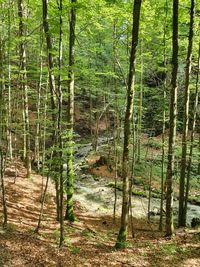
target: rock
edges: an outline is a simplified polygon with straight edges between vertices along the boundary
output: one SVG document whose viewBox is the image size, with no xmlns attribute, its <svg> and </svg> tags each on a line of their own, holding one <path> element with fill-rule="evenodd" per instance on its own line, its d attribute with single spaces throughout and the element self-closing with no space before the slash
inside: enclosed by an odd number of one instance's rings
<svg viewBox="0 0 200 267">
<path fill-rule="evenodd" d="M 153 208 L 149 213 L 150 216 L 153 216 L 160 215 L 160 211 L 157 207 L 153 207 Z"/>
<path fill-rule="evenodd" d="M 200 226 L 200 218 L 196 217 L 194 217 L 191 222 L 191 227 L 193 228 L 197 226 Z"/>
</svg>

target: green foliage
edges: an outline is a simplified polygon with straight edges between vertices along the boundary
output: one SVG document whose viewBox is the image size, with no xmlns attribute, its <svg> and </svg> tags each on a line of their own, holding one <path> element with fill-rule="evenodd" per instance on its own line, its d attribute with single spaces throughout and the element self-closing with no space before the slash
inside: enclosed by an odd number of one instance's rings
<svg viewBox="0 0 200 267">
<path fill-rule="evenodd" d="M 80 250 L 82 250 L 78 247 L 74 245 L 73 244 L 70 238 L 66 238 L 65 241 L 66 246 L 68 247 L 71 253 L 76 255 L 76 254 L 80 253 Z"/>
<path fill-rule="evenodd" d="M 162 148 L 162 142 L 159 141 L 155 139 L 151 138 L 146 144 L 146 146 L 148 146 L 157 150 Z"/>
<path fill-rule="evenodd" d="M 179 256 L 176 254 L 181 253 L 186 253 L 191 251 L 191 248 L 187 247 L 178 247 L 177 244 L 173 243 L 171 244 L 165 244 L 160 246 L 160 250 L 165 254 L 168 256 Z"/>
<path fill-rule="evenodd" d="M 95 233 L 89 229 L 87 228 L 88 229 L 84 229 L 81 233 L 81 235 L 89 239 L 93 239 L 95 237 Z"/>
<path fill-rule="evenodd" d="M 12 223 L 8 223 L 5 228 L 6 232 L 11 234 L 15 232 L 17 229 L 16 225 Z"/>
</svg>

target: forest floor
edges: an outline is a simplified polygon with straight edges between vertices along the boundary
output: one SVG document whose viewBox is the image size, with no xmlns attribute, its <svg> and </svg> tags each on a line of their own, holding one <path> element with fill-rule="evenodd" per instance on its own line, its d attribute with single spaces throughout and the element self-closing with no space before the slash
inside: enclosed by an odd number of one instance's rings
<svg viewBox="0 0 200 267">
<path fill-rule="evenodd" d="M 6 230 L 0 228 L 0 266 L 20 267 L 27 266 L 33 267 L 52 266 L 109 266 L 162 267 L 171 266 L 194 267 L 200 266 L 200 234 L 198 230 L 184 229 L 176 231 L 176 235 L 171 239 L 166 239 L 163 233 L 157 231 L 157 224 L 148 224 L 144 218 L 142 219 L 133 218 L 133 222 L 135 234 L 135 238 L 131 238 L 131 229 L 127 248 L 116 251 L 114 247 L 120 224 L 120 220 L 118 216 L 113 224 L 112 212 L 105 214 L 100 211 L 96 213 L 90 211 L 90 207 L 85 206 L 79 201 L 75 202 L 76 221 L 72 223 L 65 222 L 65 246 L 59 249 L 59 225 L 56 221 L 55 193 L 53 184 L 49 185 L 45 206 L 42 224 L 39 234 L 34 233 L 37 223 L 40 209 L 40 205 L 42 182 L 42 177 L 34 173 L 30 179 L 25 178 L 27 172 L 20 162 L 17 165 L 17 177 L 14 184 L 14 171 L 12 166 L 7 170 L 5 178 L 8 212 L 8 226 Z M 2 219 L 2 209 L 0 204 L 0 219 Z M 91 200 L 91 206 L 95 200 Z"/>
</svg>

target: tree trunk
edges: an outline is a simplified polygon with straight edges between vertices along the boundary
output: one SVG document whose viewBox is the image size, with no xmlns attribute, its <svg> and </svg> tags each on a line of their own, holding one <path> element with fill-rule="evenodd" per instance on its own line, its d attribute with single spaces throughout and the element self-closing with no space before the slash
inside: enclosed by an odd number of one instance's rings
<svg viewBox="0 0 200 267">
<path fill-rule="evenodd" d="M 25 159 L 27 171 L 27 177 L 30 178 L 31 174 L 31 170 L 30 141 L 29 119 L 28 96 L 27 78 L 26 61 L 26 55 L 25 44 L 23 39 L 25 34 L 24 23 L 24 13 L 23 0 L 18 0 L 18 6 L 19 26 L 19 30 L 20 44 L 19 48 L 20 64 L 20 77 L 21 89 L 23 93 L 23 104 L 24 110 L 23 108 L 24 126 L 25 146 L 25 151 L 26 151 L 25 155 Z"/>
<path fill-rule="evenodd" d="M 185 226 L 186 224 L 186 219 L 184 215 L 185 193 L 185 184 L 186 168 L 187 162 L 186 164 L 187 156 L 187 143 L 188 133 L 189 111 L 189 85 L 191 69 L 192 52 L 193 40 L 193 34 L 194 16 L 195 0 L 191 0 L 190 19 L 190 24 L 188 40 L 188 47 L 186 63 L 185 74 L 185 82 L 184 103 L 184 109 L 183 126 L 182 145 L 182 149 L 181 170 L 180 180 L 179 191 L 179 216 L 178 220 L 179 226 Z"/>
<path fill-rule="evenodd" d="M 67 139 L 67 146 L 68 144 L 67 151 L 67 206 L 65 218 L 66 219 L 70 221 L 74 221 L 75 220 L 73 204 L 74 182 L 73 159 L 73 134 L 74 112 L 74 77 L 75 55 L 75 34 L 76 14 L 76 10 L 75 6 L 77 1 L 75 0 L 71 0 L 71 8 L 69 22 L 70 29 L 69 46 L 69 61 L 68 84 L 68 103 L 67 130 L 68 134 Z"/>
<path fill-rule="evenodd" d="M 6 111 L 5 102 L 5 97 L 4 97 L 6 93 L 5 86 L 4 70 L 3 66 L 4 62 L 4 39 L 3 32 L 4 31 L 0 32 L 0 191 L 2 191 L 2 197 L 3 215 L 4 219 L 3 220 L 3 227 L 5 228 L 7 224 L 7 209 L 6 196 L 4 180 L 5 163 L 6 159 L 6 154 L 7 145 L 6 147 L 7 139 L 6 141 L 7 136 L 5 134 Z M 3 6 L 1 6 L 1 7 L 3 11 Z M 3 20 L 2 23 L 3 25 Z"/>
<path fill-rule="evenodd" d="M 199 80 L 200 62 L 200 41 L 199 44 L 199 51 L 198 60 L 197 73 L 196 82 L 195 99 L 193 109 L 192 127 L 191 129 L 190 148 L 189 158 L 188 162 L 187 173 L 186 187 L 185 198 L 185 203 L 183 215 L 184 220 L 186 223 L 187 211 L 187 203 L 189 194 L 190 182 L 190 175 L 192 163 L 193 152 L 194 140 L 194 136 L 196 124 L 197 111 L 199 96 L 199 88 L 198 90 L 199 84 Z"/>
<path fill-rule="evenodd" d="M 43 68 L 43 61 L 42 57 L 43 43 L 43 39 L 44 38 L 40 37 L 40 55 L 39 59 L 40 63 L 40 67 L 39 82 L 37 82 L 37 113 L 36 130 L 35 147 L 35 154 L 34 158 L 36 162 L 37 166 L 37 171 L 39 171 L 40 167 L 40 146 L 41 140 L 40 142 L 41 136 L 41 121 L 40 117 L 41 109 L 41 96 L 42 84 L 43 74 L 42 76 Z M 42 36 L 42 32 L 41 30 L 41 34 Z"/>
<path fill-rule="evenodd" d="M 62 10 L 63 6 L 62 0 L 60 0 L 58 8 L 59 8 L 60 16 L 59 21 L 60 19 L 59 26 L 59 57 L 58 68 L 59 72 L 58 77 L 58 130 L 59 150 L 59 158 L 60 166 L 59 170 L 60 180 L 60 242 L 59 247 L 63 246 L 64 242 L 64 227 L 63 206 L 63 198 L 64 190 L 63 185 L 64 187 L 63 174 L 63 150 L 62 131 L 62 95 L 61 78 L 62 58 L 62 39 L 63 35 L 62 28 Z"/>
<path fill-rule="evenodd" d="M 162 231 L 163 227 L 163 213 L 164 195 L 164 181 L 165 163 L 165 141 L 166 115 L 166 76 L 163 83 L 163 105 L 162 124 L 162 154 L 161 173 L 161 192 L 160 211 L 159 230 Z M 165 75 L 167 74 L 166 71 L 166 27 L 167 23 L 168 7 L 167 0 L 165 2 L 165 17 L 163 33 L 163 58 L 165 71 Z"/>
<path fill-rule="evenodd" d="M 174 233 L 173 214 L 173 188 L 174 166 L 174 155 L 176 135 L 176 128 L 177 106 L 177 83 L 178 61 L 178 4 L 179 0 L 173 0 L 173 30 L 172 43 L 173 47 L 172 62 L 172 76 L 171 80 L 170 101 L 170 109 L 169 134 L 168 157 L 167 173 L 166 180 L 167 191 L 166 194 L 166 236 L 170 236 Z"/>
<path fill-rule="evenodd" d="M 138 138 L 137 147 L 137 162 L 140 163 L 141 157 L 141 142 L 142 124 L 142 113 L 143 95 L 143 54 L 143 42 L 141 39 L 140 48 L 141 63 L 141 67 L 140 72 L 141 70 L 140 77 L 140 85 L 139 102 L 138 120 L 137 130 L 138 128 L 138 135 L 137 140 Z"/>
<path fill-rule="evenodd" d="M 113 215 L 113 221 L 114 223 L 116 219 L 116 215 L 117 197 L 117 189 L 118 171 L 119 151 L 118 147 L 119 145 L 120 138 L 119 119 L 119 107 L 117 81 L 116 77 L 114 77 L 114 82 L 115 102 L 115 111 L 114 130 L 114 162 L 115 168 L 114 166 L 115 176 L 115 181 L 114 196 Z M 117 51 L 116 43 L 117 33 L 116 24 L 116 20 L 114 21 L 113 30 L 113 71 L 115 75 L 116 73 L 116 60 L 117 54 L 116 49 Z"/>
<path fill-rule="evenodd" d="M 42 156 L 42 170 L 41 168 L 42 174 L 42 180 L 44 177 L 44 169 L 45 165 L 46 151 L 46 128 L 47 120 L 46 116 L 47 106 L 47 88 L 45 94 L 44 109 L 44 115 L 43 119 L 44 123 L 43 128 L 43 139 Z M 48 172 L 47 177 L 45 187 L 43 192 L 42 193 L 41 205 L 40 212 L 38 220 L 38 224 L 35 230 L 35 233 L 38 233 L 41 226 L 41 224 L 43 213 L 44 206 L 45 202 L 46 194 L 48 188 L 49 178 L 50 174 Z M 47 81 L 47 86 L 48 88 L 48 79 Z M 43 185 L 42 188 L 43 190 Z M 50 168 L 49 169 L 50 171 Z"/>
<path fill-rule="evenodd" d="M 48 0 L 42 0 L 43 2 L 43 26 L 46 38 L 47 53 L 48 61 L 49 84 L 49 85 L 51 97 L 52 121 L 52 146 L 56 147 L 57 142 L 56 138 L 57 126 L 56 104 L 55 93 L 56 95 L 55 80 L 53 70 L 54 65 L 53 64 L 52 45 L 52 41 L 49 29 L 48 16 Z M 59 195 L 59 182 L 57 178 L 56 178 L 55 182 L 56 192 L 56 197 L 57 217 L 58 222 L 60 219 L 59 209 L 60 205 L 59 200 L 60 202 Z M 53 156 L 53 160 L 56 156 L 56 152 L 54 149 Z M 56 168 L 57 167 L 53 165 L 52 163 L 53 172 Z"/>
<path fill-rule="evenodd" d="M 135 69 L 136 51 L 138 43 L 139 24 L 140 18 L 141 0 L 134 0 L 133 18 L 132 39 L 129 70 L 128 83 L 127 97 L 126 110 L 124 126 L 124 136 L 123 159 L 122 169 L 123 185 L 123 197 L 122 208 L 121 221 L 121 225 L 117 239 L 116 244 L 116 248 L 121 248 L 126 246 L 126 242 L 128 231 L 128 226 L 129 204 L 129 192 L 130 188 L 129 181 L 129 149 L 131 133 L 130 131 L 133 112 L 134 92 Z"/>
<path fill-rule="evenodd" d="M 11 7 L 10 0 L 8 2 L 9 7 L 8 5 L 8 44 L 7 48 L 8 58 L 8 105 L 7 124 L 7 128 L 8 134 L 7 132 L 8 138 L 8 155 L 12 161 L 13 156 L 12 133 L 11 131 L 12 127 L 11 109 L 11 64 L 10 60 L 11 46 L 11 20 L 10 9 Z"/>
</svg>

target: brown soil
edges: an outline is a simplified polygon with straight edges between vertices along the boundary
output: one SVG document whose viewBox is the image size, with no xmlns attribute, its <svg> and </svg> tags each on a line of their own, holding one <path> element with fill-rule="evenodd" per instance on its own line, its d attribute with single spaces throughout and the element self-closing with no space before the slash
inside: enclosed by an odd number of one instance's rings
<svg viewBox="0 0 200 267">
<path fill-rule="evenodd" d="M 75 203 L 76 221 L 72 224 L 65 222 L 65 246 L 61 248 L 58 247 L 59 239 L 59 225 L 55 219 L 56 215 L 55 210 L 55 194 L 53 185 L 50 183 L 47 196 L 42 224 L 39 234 L 35 234 L 34 230 L 36 226 L 40 209 L 40 205 L 42 182 L 42 177 L 34 173 L 31 179 L 25 178 L 26 171 L 22 164 L 18 162 L 18 176 L 14 183 L 14 177 L 8 175 L 5 177 L 8 212 L 8 226 L 6 230 L 0 229 L 0 266 L 20 267 L 27 266 L 33 267 L 46 266 L 117 266 L 154 267 L 171 266 L 194 267 L 200 266 L 200 234 L 196 231 L 180 230 L 173 239 L 169 240 L 164 237 L 163 233 L 157 231 L 157 225 L 149 224 L 144 220 L 138 219 L 133 219 L 135 238 L 129 237 L 127 249 L 117 251 L 113 249 L 119 229 L 120 219 L 116 217 L 116 222 L 113 223 L 112 215 L 91 214 L 78 202 Z M 2 209 L 0 209 L 0 216 L 2 217 Z"/>
</svg>

